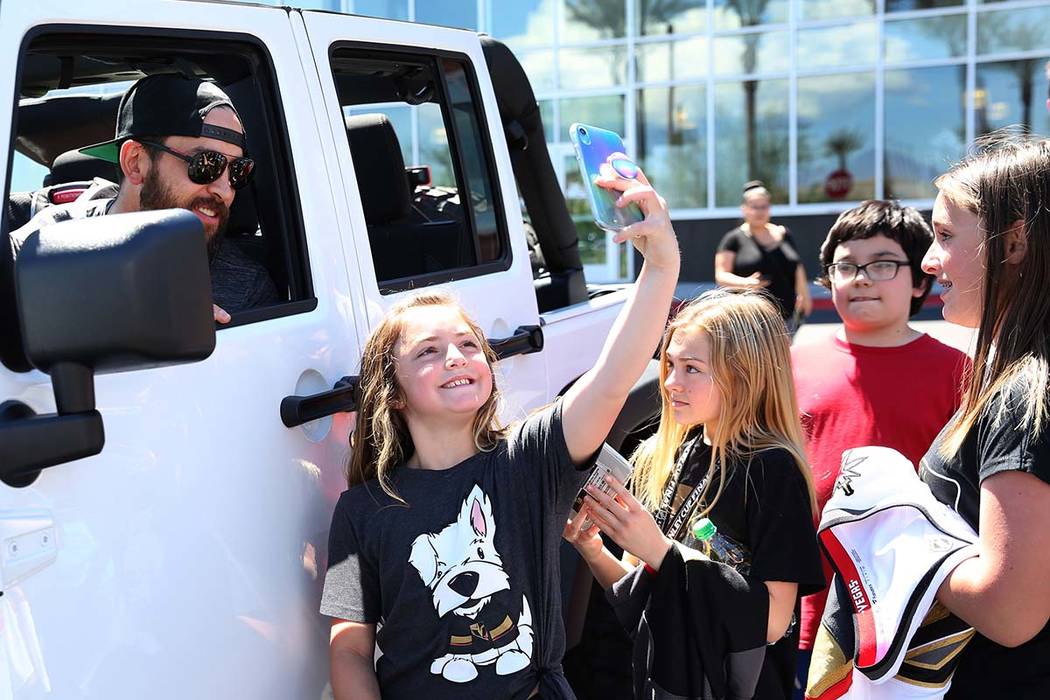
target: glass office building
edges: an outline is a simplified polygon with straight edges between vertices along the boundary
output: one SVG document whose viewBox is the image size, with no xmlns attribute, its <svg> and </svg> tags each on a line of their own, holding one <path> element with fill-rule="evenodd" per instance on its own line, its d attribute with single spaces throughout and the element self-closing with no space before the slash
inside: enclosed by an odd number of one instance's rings
<svg viewBox="0 0 1050 700">
<path fill-rule="evenodd" d="M 1047 60 L 1050 56 L 1050 2 L 977 0 L 319 0 L 301 5 L 485 31 L 509 44 L 525 66 L 541 104 L 551 156 L 579 223 L 589 273 L 597 279 L 632 278 L 634 262 L 591 224 L 567 134 L 568 124 L 579 121 L 617 130 L 671 205 L 687 261 L 684 279 L 710 279 L 714 244 L 738 219 L 742 183 L 761 178 L 773 194 L 775 220 L 790 226 L 807 250 L 821 240 L 836 213 L 865 198 L 894 197 L 928 210 L 935 193 L 931 180 L 981 135 L 1009 126 L 1049 135 Z"/>
</svg>

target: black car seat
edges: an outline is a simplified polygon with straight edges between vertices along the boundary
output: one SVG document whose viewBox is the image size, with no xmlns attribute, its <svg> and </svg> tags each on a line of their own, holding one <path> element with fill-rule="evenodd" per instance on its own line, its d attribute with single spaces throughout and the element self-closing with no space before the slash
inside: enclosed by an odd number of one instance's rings
<svg viewBox="0 0 1050 700">
<path fill-rule="evenodd" d="M 274 128 L 267 118 L 268 109 L 264 103 L 265 95 L 256 76 L 248 76 L 222 86 L 236 107 L 244 126 L 249 156 L 255 160 L 255 173 L 250 185 L 238 191 L 231 207 L 226 235 L 240 250 L 266 267 L 281 297 L 287 299 L 290 290 L 293 299 L 309 293 L 308 280 L 299 280 L 299 270 L 307 269 L 307 265 L 292 233 L 295 227 L 290 218 L 294 215 L 295 203 L 287 200 L 278 175 L 281 155 L 272 139 Z"/>
<path fill-rule="evenodd" d="M 4 221 L 4 229 L 8 232 L 15 230 L 28 222 L 32 215 L 33 192 L 13 192 L 8 196 L 5 204 Z"/>
<path fill-rule="evenodd" d="M 377 280 L 386 281 L 475 264 L 475 255 L 469 231 L 463 222 L 455 220 L 428 220 L 413 211 L 411 190 L 396 132 L 385 114 L 373 113 L 346 117 L 347 132 L 363 207 Z"/>
<path fill-rule="evenodd" d="M 248 186 L 237 191 L 233 202 L 230 207 L 228 220 L 224 235 L 242 251 L 257 262 L 268 268 L 269 259 L 267 253 L 266 242 L 259 228 L 259 217 L 256 205 L 254 182 Z"/>
<path fill-rule="evenodd" d="M 116 183 L 118 179 L 119 171 L 117 165 L 93 156 L 87 155 L 74 150 L 59 155 L 52 164 L 50 172 L 44 179 L 43 185 L 46 187 L 59 184 L 83 181 L 90 181 L 95 178 L 101 178 Z"/>
</svg>

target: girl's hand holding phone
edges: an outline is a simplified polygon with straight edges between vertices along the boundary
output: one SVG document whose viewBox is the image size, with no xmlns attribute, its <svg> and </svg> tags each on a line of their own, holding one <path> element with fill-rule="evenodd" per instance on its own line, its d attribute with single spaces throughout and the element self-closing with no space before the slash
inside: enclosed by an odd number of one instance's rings
<svg viewBox="0 0 1050 700">
<path fill-rule="evenodd" d="M 600 167 L 600 172 L 594 183 L 601 187 L 621 194 L 615 204 L 619 209 L 635 203 L 644 214 L 644 220 L 630 225 L 616 232 L 613 239 L 618 244 L 629 240 L 644 257 L 647 264 L 661 268 L 672 267 L 676 269 L 680 263 L 678 244 L 672 226 L 666 201 L 658 195 L 643 172 L 622 153 L 612 153 Z M 634 177 L 630 178 L 623 176 L 624 162 L 633 167 Z M 617 161 L 618 168 L 612 164 Z"/>
<path fill-rule="evenodd" d="M 601 531 L 609 535 L 615 543 L 654 569 L 658 569 L 673 543 L 663 533 L 648 510 L 625 488 L 622 482 L 610 476 L 607 480 L 615 495 L 610 495 L 590 486 L 586 487 L 588 495 L 585 499 L 584 510 L 589 511 L 589 517 Z"/>
<path fill-rule="evenodd" d="M 590 517 L 590 508 L 582 507 L 574 517 L 568 520 L 563 532 L 563 538 L 573 545 L 585 561 L 595 561 L 604 549 L 604 544 L 600 536 L 598 527 Z M 589 526 L 584 528 L 589 521 Z"/>
</svg>

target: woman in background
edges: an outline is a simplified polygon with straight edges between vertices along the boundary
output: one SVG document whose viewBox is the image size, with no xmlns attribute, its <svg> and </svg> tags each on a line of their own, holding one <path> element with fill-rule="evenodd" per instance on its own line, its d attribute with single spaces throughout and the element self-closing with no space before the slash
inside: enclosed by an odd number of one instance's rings
<svg viewBox="0 0 1050 700">
<path fill-rule="evenodd" d="M 801 263 L 796 245 L 786 227 L 772 223 L 770 219 L 771 195 L 761 181 L 755 180 L 744 184 L 741 211 L 745 222 L 726 233 L 719 244 L 715 258 L 715 280 L 719 286 L 736 289 L 763 290 L 777 303 L 781 315 L 793 333 L 813 309 L 804 267 Z"/>
</svg>

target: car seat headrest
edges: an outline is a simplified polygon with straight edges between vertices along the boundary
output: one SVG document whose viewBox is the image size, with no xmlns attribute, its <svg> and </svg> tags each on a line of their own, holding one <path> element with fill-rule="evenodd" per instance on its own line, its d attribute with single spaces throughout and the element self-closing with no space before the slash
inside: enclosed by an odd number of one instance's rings
<svg viewBox="0 0 1050 700">
<path fill-rule="evenodd" d="M 118 181 L 118 166 L 96 157 L 83 154 L 74 150 L 65 152 L 56 158 L 52 164 L 50 174 L 45 177 L 43 184 L 45 186 L 78 181 L 89 181 L 97 177 L 114 182 Z"/>
<path fill-rule="evenodd" d="M 380 225 L 406 217 L 411 209 L 411 196 L 404 161 L 396 133 L 387 116 L 378 112 L 347 116 L 346 123 L 348 137 L 366 221 L 370 225 Z"/>
</svg>

